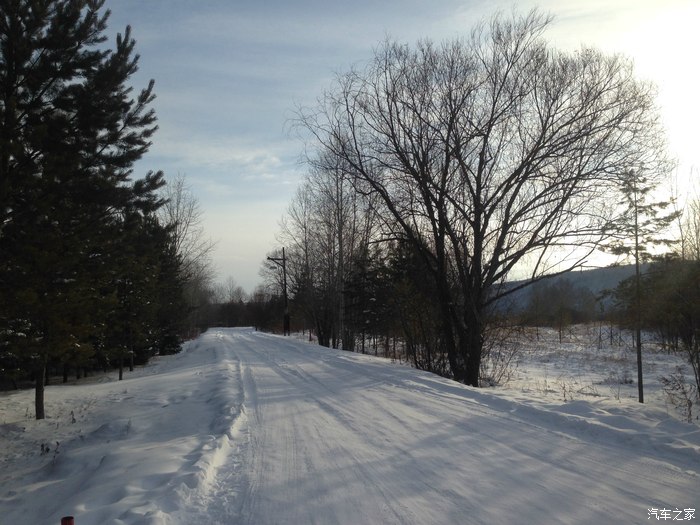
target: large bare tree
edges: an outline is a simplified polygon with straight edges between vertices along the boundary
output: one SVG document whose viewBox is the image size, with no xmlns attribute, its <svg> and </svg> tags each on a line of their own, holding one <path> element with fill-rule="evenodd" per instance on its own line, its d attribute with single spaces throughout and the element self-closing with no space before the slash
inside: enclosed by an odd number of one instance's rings
<svg viewBox="0 0 700 525">
<path fill-rule="evenodd" d="M 657 170 L 663 154 L 653 87 L 634 78 L 632 62 L 620 56 L 607 56 L 587 47 L 571 54 L 551 49 L 541 35 L 552 20 L 535 10 L 523 16 L 497 17 L 478 26 L 467 39 L 437 44 L 425 40 L 412 47 L 392 42 L 380 44 L 368 66 L 340 75 L 315 108 L 300 111 L 300 122 L 312 133 L 324 154 L 335 158 L 358 188 L 379 197 L 396 235 L 406 238 L 426 262 L 439 299 L 445 342 L 453 378 L 477 387 L 486 324 L 490 310 L 501 297 L 514 289 L 501 285 L 516 270 L 526 268 L 532 277 L 564 271 L 581 264 L 600 241 L 612 207 L 605 206 L 619 175 L 631 169 Z"/>
</svg>

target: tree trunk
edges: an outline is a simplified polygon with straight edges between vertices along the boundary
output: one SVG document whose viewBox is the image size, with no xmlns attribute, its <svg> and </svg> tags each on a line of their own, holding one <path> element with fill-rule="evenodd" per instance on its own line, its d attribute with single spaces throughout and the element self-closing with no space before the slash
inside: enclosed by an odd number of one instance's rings
<svg viewBox="0 0 700 525">
<path fill-rule="evenodd" d="M 465 353 L 465 347 L 466 339 L 462 337 L 455 339 L 454 328 L 448 319 L 445 317 L 444 322 L 443 334 L 445 338 L 445 347 L 447 351 L 450 367 L 454 380 L 460 382 L 465 382 L 467 377 L 466 364 L 464 359 Z"/>
<path fill-rule="evenodd" d="M 44 396 L 45 386 L 44 382 L 46 373 L 46 359 L 42 357 L 40 368 L 36 374 L 35 397 L 35 409 L 36 419 L 40 420 L 45 418 Z"/>
<path fill-rule="evenodd" d="M 466 365 L 465 376 L 464 383 L 474 387 L 479 387 L 480 366 L 483 346 L 485 326 L 478 312 L 468 311 L 465 316 L 466 331 L 465 338 L 463 345 L 464 358 Z"/>
<path fill-rule="evenodd" d="M 318 320 L 316 324 L 317 326 L 317 333 L 318 345 L 326 347 L 330 347 L 330 336 L 328 332 L 325 328 L 321 320 Z"/>
</svg>

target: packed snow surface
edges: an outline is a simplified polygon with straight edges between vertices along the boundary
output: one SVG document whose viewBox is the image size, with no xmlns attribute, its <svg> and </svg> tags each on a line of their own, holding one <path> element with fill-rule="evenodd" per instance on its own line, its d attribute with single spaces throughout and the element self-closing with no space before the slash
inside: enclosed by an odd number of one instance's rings
<svg viewBox="0 0 700 525">
<path fill-rule="evenodd" d="M 62 516 L 74 515 L 76 525 L 135 524 L 341 524 L 646 523 L 656 520 L 662 508 L 688 523 L 700 522 L 700 492 L 700 426 L 683 422 L 657 407 L 591 399 L 559 401 L 529 397 L 522 391 L 472 388 L 386 360 L 322 348 L 299 341 L 242 329 L 213 329 L 185 345 L 181 354 L 159 358 L 118 382 L 110 375 L 91 383 L 47 387 L 47 420 L 32 421 L 31 391 L 0 395 L 0 522 L 4 524 L 59 524 Z"/>
</svg>

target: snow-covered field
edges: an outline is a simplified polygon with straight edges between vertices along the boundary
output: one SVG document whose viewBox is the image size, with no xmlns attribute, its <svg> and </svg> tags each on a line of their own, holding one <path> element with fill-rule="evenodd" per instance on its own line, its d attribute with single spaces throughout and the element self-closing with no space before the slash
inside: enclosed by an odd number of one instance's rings
<svg viewBox="0 0 700 525">
<path fill-rule="evenodd" d="M 74 515 L 76 525 L 144 524 L 469 523 L 645 523 L 656 521 L 700 522 L 700 425 L 685 423 L 665 401 L 657 379 L 681 361 L 658 351 L 646 356 L 647 404 L 636 403 L 636 385 L 625 381 L 625 374 L 636 380 L 634 353 L 625 345 L 599 350 L 587 348 L 584 336 L 571 334 L 561 346 L 555 333 L 546 331 L 524 343 L 523 356 L 511 383 L 503 388 L 474 389 L 386 360 L 322 348 L 299 341 L 242 329 L 212 329 L 173 356 L 158 358 L 119 381 L 112 375 L 47 388 L 47 420 L 33 421 L 33 391 L 0 393 L 0 524 L 59 524 L 61 516 Z"/>
<path fill-rule="evenodd" d="M 575 325 L 563 331 L 561 343 L 558 330 L 546 328 L 526 328 L 517 335 L 519 360 L 506 387 L 511 390 L 520 390 L 528 395 L 555 401 L 590 400 L 615 400 L 616 404 L 635 409 L 638 402 L 637 360 L 633 337 L 630 332 L 613 329 L 613 342 L 610 341 L 610 327 L 593 325 Z M 687 411 L 674 406 L 664 394 L 660 377 L 673 375 L 680 366 L 687 381 L 692 381 L 694 371 L 682 356 L 670 353 L 657 343 L 651 334 L 643 334 L 643 380 L 645 404 L 687 421 Z M 700 407 L 693 407 L 693 420 L 699 423 Z"/>
</svg>

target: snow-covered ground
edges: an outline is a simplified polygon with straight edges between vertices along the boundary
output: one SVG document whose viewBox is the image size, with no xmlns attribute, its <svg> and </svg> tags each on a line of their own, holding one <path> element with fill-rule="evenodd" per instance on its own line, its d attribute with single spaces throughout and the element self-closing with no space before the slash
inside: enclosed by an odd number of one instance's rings
<svg viewBox="0 0 700 525">
<path fill-rule="evenodd" d="M 159 358 L 118 382 L 112 374 L 74 384 L 47 387 L 47 420 L 33 421 L 33 391 L 0 394 L 0 524 L 59 524 L 61 516 L 74 515 L 76 525 L 141 524 L 472 523 L 645 523 L 658 520 L 700 523 L 700 425 L 682 422 L 665 403 L 656 377 L 680 360 L 654 352 L 645 370 L 649 383 L 649 404 L 636 404 L 636 385 L 612 379 L 637 372 L 629 349 L 602 351 L 598 358 L 573 336 L 561 346 L 548 331 L 537 340 L 530 338 L 512 382 L 506 388 L 474 389 L 386 360 L 322 348 L 301 341 L 239 329 L 212 329 L 173 356 Z"/>
<path fill-rule="evenodd" d="M 573 325 L 562 332 L 561 339 L 558 331 L 550 328 L 530 328 L 521 330 L 516 337 L 518 344 L 518 361 L 514 367 L 511 379 L 506 385 L 506 390 L 521 391 L 527 396 L 555 402 L 581 400 L 608 402 L 634 410 L 638 408 L 637 358 L 632 332 L 612 329 L 613 335 L 611 342 L 609 326 L 591 325 Z M 687 382 L 693 381 L 693 370 L 681 355 L 670 353 L 660 345 L 652 334 L 643 334 L 643 387 L 646 407 L 656 408 L 680 419 L 687 420 L 687 408 L 673 404 L 663 390 L 660 378 L 675 375 L 680 367 Z M 691 410 L 692 420 L 700 424 L 700 406 L 693 406 Z"/>
</svg>

